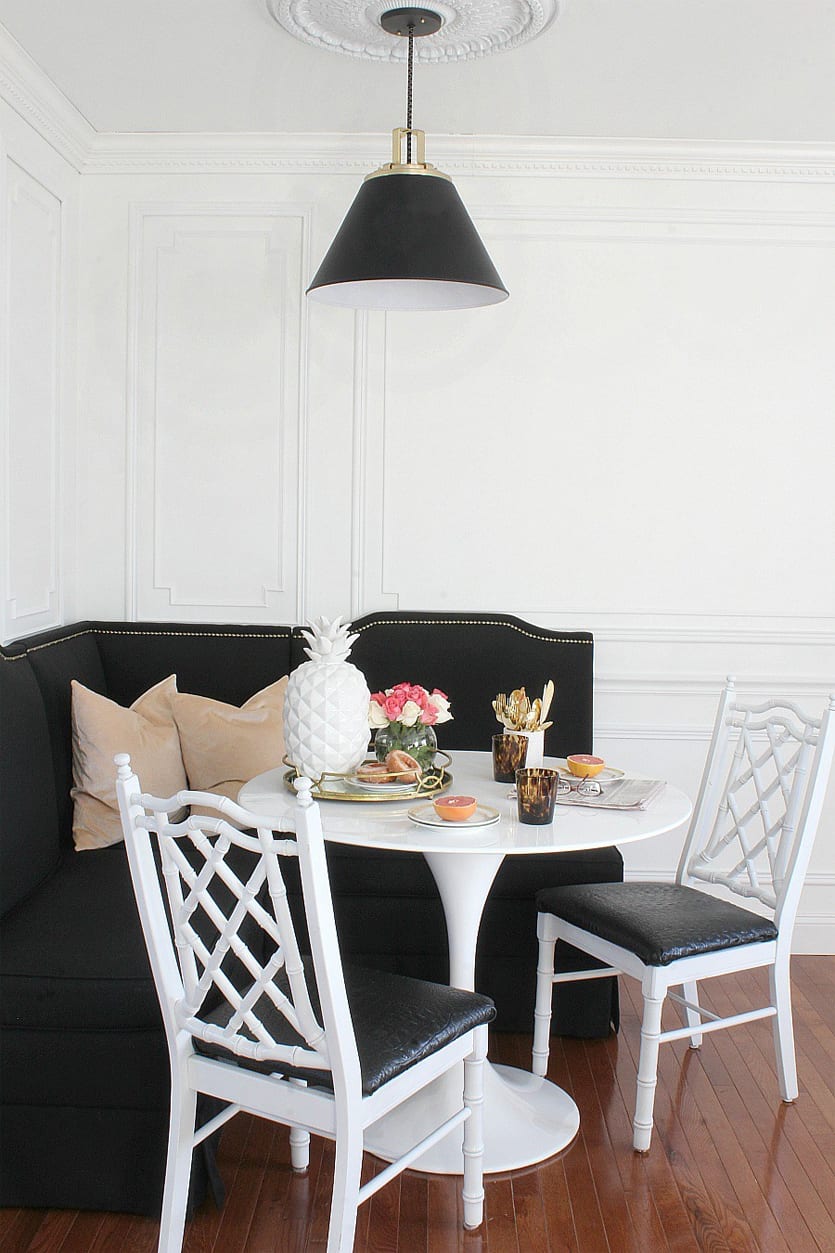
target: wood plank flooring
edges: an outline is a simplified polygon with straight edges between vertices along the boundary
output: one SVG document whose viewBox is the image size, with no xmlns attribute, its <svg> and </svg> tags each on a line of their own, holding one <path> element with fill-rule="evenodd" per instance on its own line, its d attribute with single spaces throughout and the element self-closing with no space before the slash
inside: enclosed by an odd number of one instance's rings
<svg viewBox="0 0 835 1253">
<path fill-rule="evenodd" d="M 646 1157 L 632 1153 L 631 1130 L 640 1018 L 640 994 L 632 981 L 622 980 L 622 1032 L 603 1041 L 554 1040 L 549 1076 L 572 1093 L 581 1111 L 581 1132 L 570 1149 L 539 1167 L 486 1179 L 485 1225 L 478 1233 L 463 1233 L 456 1180 L 410 1172 L 380 1191 L 360 1212 L 355 1253 L 695 1253 L 835 1253 L 835 957 L 799 957 L 792 962 L 800 1099 L 792 1107 L 781 1104 L 777 1091 L 769 1021 L 707 1036 L 699 1053 L 678 1042 L 662 1047 L 652 1149 Z M 333 1156 L 332 1145 L 313 1140 L 309 1173 L 299 1178 L 290 1171 L 287 1130 L 241 1115 L 224 1130 L 219 1163 L 229 1193 L 222 1213 L 207 1201 L 187 1229 L 184 1253 L 321 1253 L 325 1250 Z M 158 1228 L 154 1221 L 130 1216 L 59 1211 L 0 1210 L 0 1253 L 154 1253 Z M 701 986 L 705 1003 L 716 1012 L 743 1011 L 764 1002 L 765 975 L 757 973 L 715 979 Z M 493 1036 L 492 1059 L 529 1068 L 530 1036 Z M 364 1174 L 370 1178 L 382 1165 L 367 1157 Z M 677 1011 L 668 1005 L 664 1025 L 673 1024 Z"/>
</svg>

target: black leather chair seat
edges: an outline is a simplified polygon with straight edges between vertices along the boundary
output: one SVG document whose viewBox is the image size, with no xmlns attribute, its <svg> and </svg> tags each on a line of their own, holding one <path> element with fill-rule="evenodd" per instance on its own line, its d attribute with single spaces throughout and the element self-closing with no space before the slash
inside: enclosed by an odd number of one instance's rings
<svg viewBox="0 0 835 1253">
<path fill-rule="evenodd" d="M 459 989 L 365 968 L 346 966 L 343 970 L 359 1056 L 363 1093 L 368 1096 L 397 1075 L 480 1024 L 490 1022 L 495 1016 L 495 1006 L 489 998 Z M 232 1060 L 242 1067 L 268 1074 L 280 1069 L 283 1074 L 301 1077 L 324 1086 L 332 1086 L 329 1072 L 278 1065 L 274 1062 L 261 1062 L 239 1057 L 227 1048 L 194 1038 L 195 1049 L 207 1056 Z M 262 997 L 254 1009 L 276 1042 L 291 1044 L 304 1043 L 268 998 Z M 205 1017 L 223 1028 L 232 1016 L 231 1007 L 225 1003 Z"/>
<path fill-rule="evenodd" d="M 628 882 L 573 885 L 540 890 L 536 896 L 537 908 L 632 952 L 648 966 L 665 966 L 682 958 L 775 939 L 778 933 L 773 922 L 753 912 L 690 887 L 661 883 Z"/>
</svg>

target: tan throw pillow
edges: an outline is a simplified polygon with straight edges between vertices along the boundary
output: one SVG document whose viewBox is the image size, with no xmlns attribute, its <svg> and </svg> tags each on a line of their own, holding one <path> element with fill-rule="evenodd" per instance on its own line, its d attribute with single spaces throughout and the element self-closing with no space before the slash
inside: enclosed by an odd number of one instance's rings
<svg viewBox="0 0 835 1253">
<path fill-rule="evenodd" d="M 190 788 L 214 793 L 236 801 L 242 785 L 256 775 L 280 765 L 284 756 L 283 713 L 284 700 L 288 680 L 286 676 L 254 695 L 241 708 L 197 695 L 177 693 L 173 699 L 174 718 L 179 732 L 183 758 Z"/>
<path fill-rule="evenodd" d="M 116 753 L 127 752 L 144 791 L 165 798 L 187 787 L 187 782 L 171 702 L 176 693 L 176 676 L 172 675 L 150 688 L 127 709 L 72 680 L 73 797 L 74 801 L 73 834 L 76 849 L 80 851 L 103 847 L 119 842 L 123 836 L 115 788 L 116 769 L 113 759 Z"/>
</svg>

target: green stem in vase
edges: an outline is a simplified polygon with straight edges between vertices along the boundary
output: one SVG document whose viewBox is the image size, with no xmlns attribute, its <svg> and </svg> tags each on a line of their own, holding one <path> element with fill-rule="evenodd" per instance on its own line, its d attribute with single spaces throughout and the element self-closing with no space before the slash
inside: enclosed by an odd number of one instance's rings
<svg viewBox="0 0 835 1253">
<path fill-rule="evenodd" d="M 404 751 L 416 760 L 425 775 L 433 769 L 437 747 L 437 739 L 434 727 L 417 722 L 411 727 L 399 722 L 390 722 L 388 726 L 379 728 L 375 735 L 375 751 L 378 761 L 384 761 L 391 751 Z"/>
</svg>

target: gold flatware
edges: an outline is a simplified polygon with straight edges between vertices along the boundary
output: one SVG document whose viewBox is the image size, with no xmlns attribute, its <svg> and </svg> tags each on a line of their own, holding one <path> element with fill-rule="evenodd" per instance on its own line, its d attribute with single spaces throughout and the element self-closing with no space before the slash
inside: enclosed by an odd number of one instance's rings
<svg viewBox="0 0 835 1253">
<path fill-rule="evenodd" d="M 492 705 L 498 721 L 503 724 L 508 729 L 510 725 L 507 705 L 507 697 L 505 693 L 499 693 L 493 701 Z"/>
<path fill-rule="evenodd" d="M 542 698 L 529 699 L 524 687 L 512 690 L 509 694 L 499 693 L 491 703 L 498 721 L 509 731 L 526 731 L 531 732 L 548 729 L 553 723 L 545 720 L 554 694 L 554 684 L 550 679 L 545 686 Z"/>
<path fill-rule="evenodd" d="M 531 708 L 525 723 L 525 729 L 531 731 L 540 729 L 541 715 L 541 701 L 536 697 L 531 703 Z"/>
</svg>

